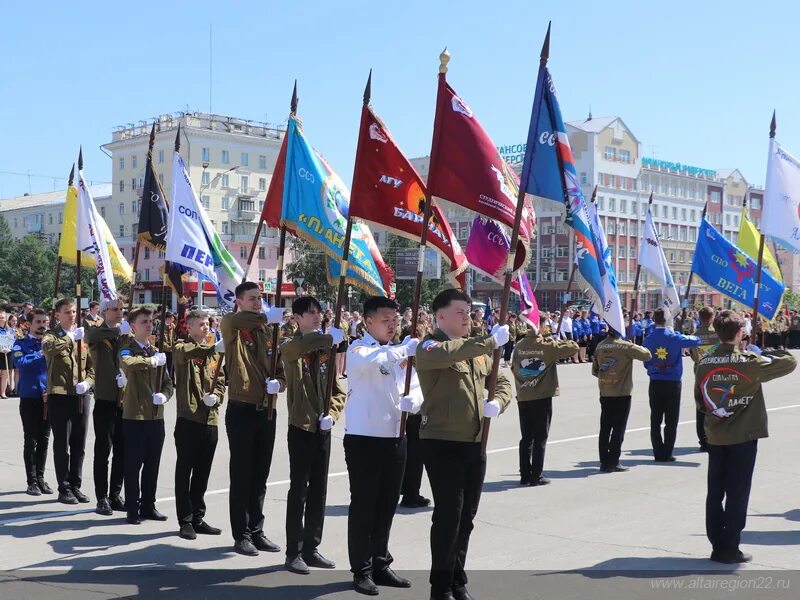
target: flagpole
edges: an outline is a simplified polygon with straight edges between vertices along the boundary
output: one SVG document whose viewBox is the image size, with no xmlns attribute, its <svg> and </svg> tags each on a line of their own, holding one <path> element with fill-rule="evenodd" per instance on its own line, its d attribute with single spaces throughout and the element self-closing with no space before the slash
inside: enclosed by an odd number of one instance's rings
<svg viewBox="0 0 800 600">
<path fill-rule="evenodd" d="M 81 313 L 81 253 L 79 246 L 76 250 L 76 299 L 77 307 L 76 311 L 77 317 L 77 326 L 80 327 L 81 323 L 80 319 Z M 81 382 L 83 378 L 82 371 L 82 343 L 79 339 L 77 343 L 77 368 L 78 382 Z M 83 169 L 83 164 L 82 147 L 79 150 L 78 169 L 79 175 Z M 83 414 L 83 405 L 79 395 L 78 402 L 79 413 Z M 75 213 L 80 213 L 79 208 Z M 76 231 L 76 241 L 78 238 Z"/>
<path fill-rule="evenodd" d="M 631 304 L 631 309 L 629 317 L 630 328 L 629 339 L 633 339 L 633 329 L 634 315 L 638 308 L 638 294 L 641 271 L 641 264 L 637 259 L 637 267 L 636 271 Z M 648 213 L 653 202 L 653 190 L 651 189 L 648 202 Z M 644 235 L 644 231 L 639 239 L 639 244 L 641 245 Z M 640 251 L 640 247 L 636 249 Z M 647 222 L 645 218 L 645 224 Z"/>
<path fill-rule="evenodd" d="M 690 270 L 688 281 L 682 304 L 683 304 L 681 316 L 682 321 L 685 320 L 688 307 L 688 301 L 694 275 L 694 271 Z M 707 200 L 701 214 L 701 223 L 705 219 L 707 212 L 708 204 Z"/>
<path fill-rule="evenodd" d="M 134 289 L 137 278 L 137 271 L 140 248 L 140 238 L 137 231 L 137 235 L 135 244 L 132 268 L 132 279 L 130 289 L 130 295 L 128 303 L 128 311 L 130 312 L 133 308 Z M 155 138 L 155 123 L 153 123 L 150 134 L 149 141 L 146 163 L 146 174 L 150 168 L 151 170 L 152 160 L 152 154 Z M 142 208 L 140 205 L 140 215 Z M 144 198 L 142 200 L 144 203 Z"/>
<path fill-rule="evenodd" d="M 756 327 L 758 320 L 759 297 L 765 242 L 765 236 L 757 229 L 760 237 L 755 286 L 753 300 L 752 331 L 754 337 L 756 332 Z M 776 130 L 776 115 L 774 110 L 770 124 L 769 137 L 771 141 L 775 138 Z"/>
<path fill-rule="evenodd" d="M 529 175 L 531 161 L 527 160 L 524 166 L 517 199 L 514 223 L 512 229 L 509 252 L 506 265 L 504 286 L 502 293 L 499 320 L 500 325 L 506 323 L 517 247 L 519 240 L 519 232 L 525 205 L 525 183 Z M 537 77 L 537 88 L 534 99 L 531 127 L 534 127 L 533 119 L 538 119 L 539 112 L 537 104 L 541 102 L 544 81 L 542 76 L 549 57 L 550 31 L 550 23 L 548 28 L 541 52 L 540 59 L 539 77 Z M 492 369 L 487 384 L 489 402 L 494 399 L 500 364 L 501 348 L 497 347 L 493 353 Z M 484 416 L 481 444 L 481 454 L 485 457 L 491 420 Z M 535 148 L 530 148 L 532 154 Z"/>
</svg>

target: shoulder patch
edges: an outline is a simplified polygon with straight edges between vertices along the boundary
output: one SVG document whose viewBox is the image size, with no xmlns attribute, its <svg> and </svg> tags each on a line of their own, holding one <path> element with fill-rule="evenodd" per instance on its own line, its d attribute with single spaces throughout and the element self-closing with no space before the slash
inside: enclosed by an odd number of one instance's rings
<svg viewBox="0 0 800 600">
<path fill-rule="evenodd" d="M 132 351 L 129 349 L 124 349 L 120 351 L 120 356 L 130 356 L 132 355 Z"/>
<path fill-rule="evenodd" d="M 424 350 L 429 352 L 441 346 L 441 343 L 432 339 L 430 339 L 423 342 L 422 346 Z"/>
<path fill-rule="evenodd" d="M 15 358 L 16 357 L 20 357 L 24 355 L 23 354 L 21 351 L 18 351 L 14 353 Z"/>
</svg>

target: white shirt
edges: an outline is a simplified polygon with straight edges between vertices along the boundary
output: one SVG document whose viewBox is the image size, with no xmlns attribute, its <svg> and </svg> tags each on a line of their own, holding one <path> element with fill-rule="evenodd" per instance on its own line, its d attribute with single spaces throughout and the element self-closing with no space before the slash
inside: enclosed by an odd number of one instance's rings
<svg viewBox="0 0 800 600">
<path fill-rule="evenodd" d="M 565 334 L 572 334 L 572 318 L 564 314 L 562 321 L 560 333 L 560 336 L 562 339 L 565 338 Z"/>
<path fill-rule="evenodd" d="M 404 390 L 407 362 L 407 349 L 402 346 L 382 345 L 369 334 L 365 333 L 363 338 L 355 341 L 349 346 L 347 360 L 348 382 L 348 395 L 344 410 L 346 434 L 385 438 L 399 437 L 401 411 L 399 405 Z M 414 397 L 415 406 L 421 406 L 423 399 L 415 369 L 412 374 L 410 395 Z"/>
</svg>

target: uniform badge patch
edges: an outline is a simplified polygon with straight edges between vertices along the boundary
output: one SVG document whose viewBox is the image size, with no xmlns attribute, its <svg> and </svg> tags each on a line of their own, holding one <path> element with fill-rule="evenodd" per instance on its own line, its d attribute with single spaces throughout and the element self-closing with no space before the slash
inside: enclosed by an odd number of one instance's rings
<svg viewBox="0 0 800 600">
<path fill-rule="evenodd" d="M 430 340 L 425 341 L 422 346 L 425 351 L 429 352 L 441 346 L 441 344 L 435 340 L 430 339 Z"/>
</svg>

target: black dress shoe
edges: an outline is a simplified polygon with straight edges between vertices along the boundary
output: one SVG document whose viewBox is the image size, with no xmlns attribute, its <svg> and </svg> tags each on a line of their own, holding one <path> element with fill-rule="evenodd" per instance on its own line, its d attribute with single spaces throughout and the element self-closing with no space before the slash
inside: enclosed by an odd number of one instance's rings
<svg viewBox="0 0 800 600">
<path fill-rule="evenodd" d="M 322 556 L 316 549 L 313 553 L 307 554 L 303 554 L 302 558 L 306 565 L 311 567 L 327 569 L 335 569 L 336 567 L 334 562 Z"/>
<path fill-rule="evenodd" d="M 127 513 L 126 520 L 129 524 L 138 525 L 142 522 L 140 517 L 138 511 L 128 511 Z"/>
<path fill-rule="evenodd" d="M 271 552 L 276 553 L 281 551 L 281 547 L 277 544 L 268 539 L 267 537 L 262 534 L 253 537 L 252 542 L 257 549 L 261 551 Z"/>
<path fill-rule="evenodd" d="M 211 526 L 204 521 L 199 521 L 201 522 L 193 523 L 193 527 L 194 531 L 198 534 L 211 535 L 221 535 L 221 529 Z"/>
<path fill-rule="evenodd" d="M 367 576 L 355 576 L 353 582 L 354 591 L 366 595 L 374 596 L 379 594 L 379 589 L 371 577 Z"/>
<path fill-rule="evenodd" d="M 528 477 L 521 477 L 520 480 L 519 485 L 522 486 L 529 486 L 531 483 L 531 479 Z"/>
<path fill-rule="evenodd" d="M 375 584 L 388 587 L 403 588 L 411 588 L 411 582 L 407 579 L 401 577 L 389 567 L 388 567 L 383 570 L 373 575 L 373 580 Z"/>
<path fill-rule="evenodd" d="M 426 498 L 421 496 L 417 496 L 416 498 L 408 498 L 404 496 L 402 502 L 401 500 L 400 505 L 406 508 L 423 508 L 429 506 L 430 500 Z"/>
<path fill-rule="evenodd" d="M 249 556 L 257 556 L 259 553 L 258 549 L 255 546 L 250 540 L 246 539 L 236 540 L 234 547 L 234 551 L 242 555 Z"/>
<path fill-rule="evenodd" d="M 600 471 L 604 473 L 610 473 L 614 471 L 614 467 L 610 466 L 611 465 L 602 464 L 600 467 Z"/>
<path fill-rule="evenodd" d="M 461 587 L 457 587 L 452 590 L 452 594 L 455 600 L 475 600 L 468 591 L 466 587 L 462 586 Z"/>
<path fill-rule="evenodd" d="M 285 563 L 286 569 L 293 573 L 306 575 L 310 573 L 310 569 L 300 554 L 293 557 L 287 557 Z"/>
<path fill-rule="evenodd" d="M 75 498 L 81 503 L 90 503 L 90 498 L 79 489 L 81 488 L 75 488 L 74 486 L 71 490 Z"/>
<path fill-rule="evenodd" d="M 126 511 L 124 500 L 118 496 L 112 496 L 109 500 L 109 504 L 113 511 L 122 512 Z"/>
<path fill-rule="evenodd" d="M 736 551 L 720 552 L 715 558 L 713 552 L 711 560 L 724 564 L 736 564 L 750 562 L 754 558 L 750 554 L 741 552 L 740 550 L 734 550 Z"/>
<path fill-rule="evenodd" d="M 78 499 L 76 498 L 71 490 L 68 489 L 62 492 L 59 492 L 58 501 L 63 504 L 74 505 L 79 503 Z"/>
<path fill-rule="evenodd" d="M 165 521 L 169 518 L 167 516 L 161 513 L 154 507 L 152 507 L 145 509 L 140 509 L 140 515 L 142 519 L 160 521 Z"/>
<path fill-rule="evenodd" d="M 97 502 L 95 512 L 98 514 L 105 516 L 109 516 L 113 515 L 113 511 L 107 499 L 103 498 Z"/>
<path fill-rule="evenodd" d="M 440 593 L 434 593 L 432 592 L 430 596 L 430 600 L 456 600 L 452 592 L 448 590 L 448 591 Z"/>
<path fill-rule="evenodd" d="M 37 483 L 40 490 L 42 494 L 48 494 L 46 495 L 52 494 L 54 493 L 51 487 L 45 481 L 41 480 L 40 479 Z"/>
<path fill-rule="evenodd" d="M 26 490 L 26 494 L 32 496 L 40 496 L 42 493 L 37 483 L 32 483 L 28 485 Z"/>
<path fill-rule="evenodd" d="M 542 476 L 541 476 L 536 480 L 531 482 L 529 486 L 542 486 L 550 484 L 551 482 L 550 480 Z"/>
<path fill-rule="evenodd" d="M 628 469 L 630 468 L 619 465 L 617 465 L 613 467 L 613 471 L 616 472 L 626 472 L 630 470 Z"/>
<path fill-rule="evenodd" d="M 198 537 L 191 523 L 183 523 L 180 527 L 179 532 L 179 536 L 184 539 L 190 540 L 194 540 Z"/>
</svg>

